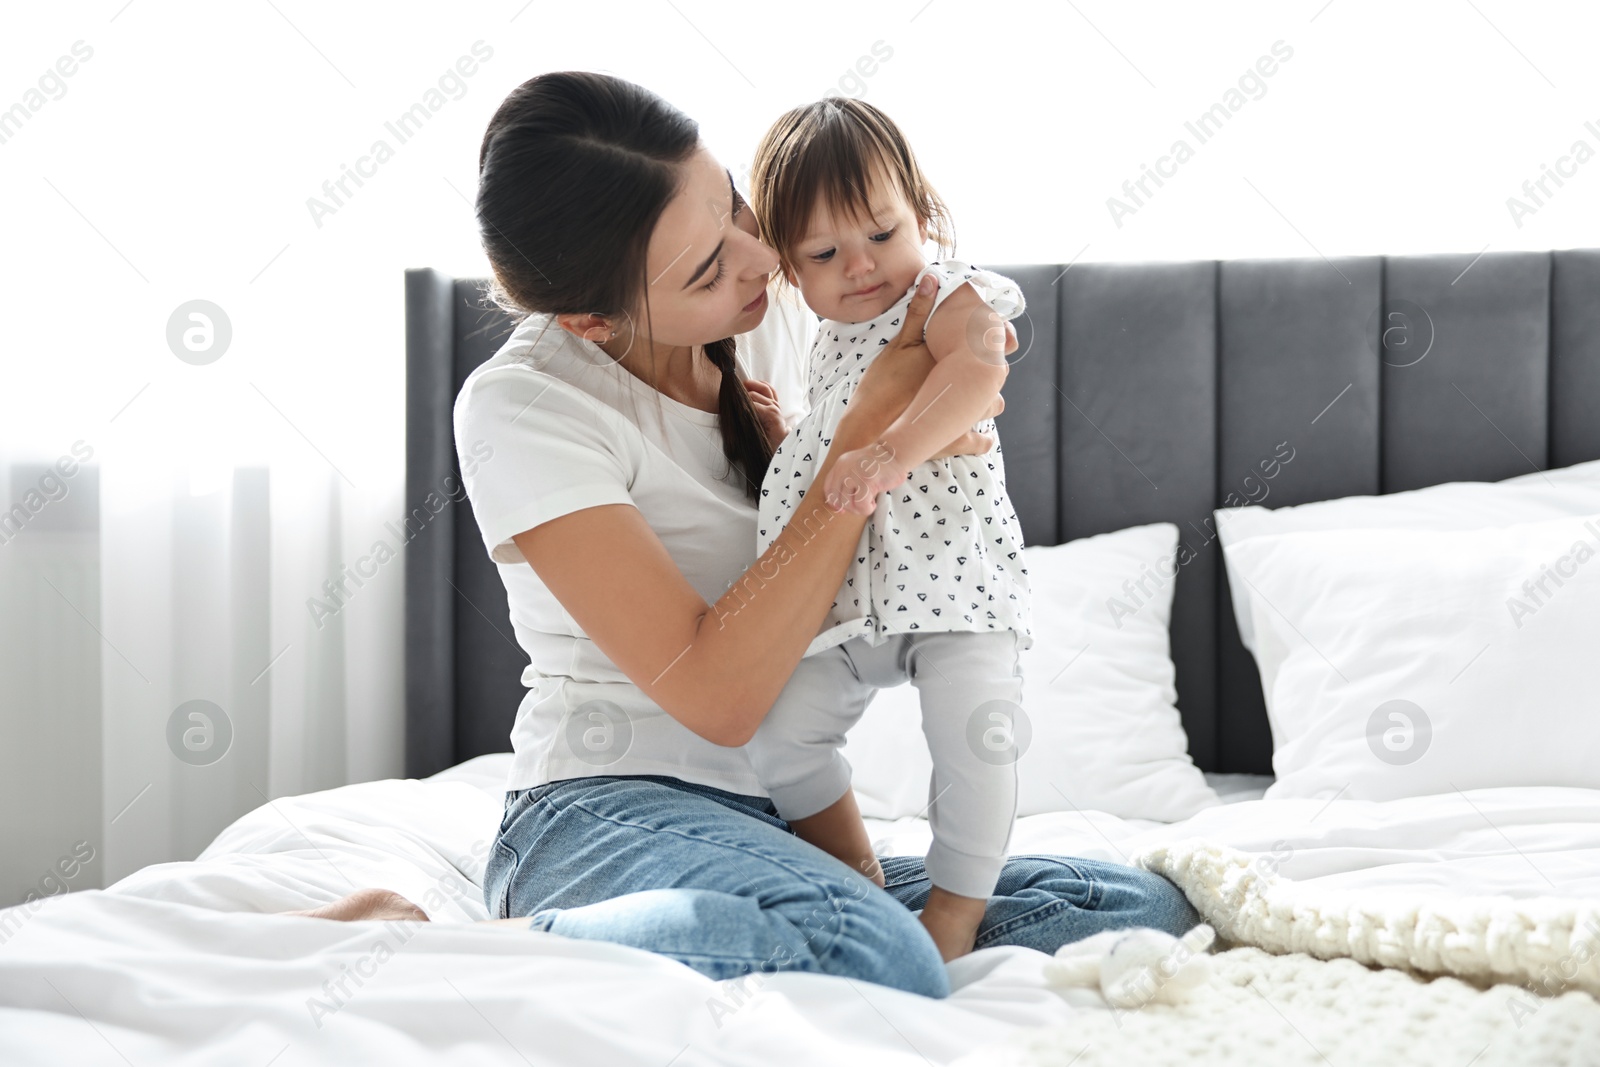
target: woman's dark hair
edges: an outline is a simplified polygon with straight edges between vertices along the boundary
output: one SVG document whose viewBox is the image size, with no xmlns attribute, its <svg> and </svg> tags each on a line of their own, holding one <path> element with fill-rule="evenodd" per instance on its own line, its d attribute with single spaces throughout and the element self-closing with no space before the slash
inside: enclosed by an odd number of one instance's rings
<svg viewBox="0 0 1600 1067">
<path fill-rule="evenodd" d="M 700 146 L 698 124 L 655 94 L 628 81 L 597 73 L 571 71 L 542 74 L 513 89 L 490 120 L 480 151 L 480 178 L 476 207 L 483 245 L 495 277 L 486 295 L 519 322 L 530 314 L 597 313 L 649 324 L 647 250 L 656 223 L 685 180 L 683 166 Z M 739 372 L 734 338 L 706 343 L 705 354 L 721 373 L 719 418 L 724 454 L 743 478 L 747 496 L 754 502 L 772 453 Z"/>
</svg>

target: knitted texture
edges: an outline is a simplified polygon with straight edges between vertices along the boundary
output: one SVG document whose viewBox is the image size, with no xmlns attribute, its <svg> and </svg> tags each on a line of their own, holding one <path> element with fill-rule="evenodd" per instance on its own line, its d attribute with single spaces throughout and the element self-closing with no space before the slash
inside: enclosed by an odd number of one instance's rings
<svg viewBox="0 0 1600 1067">
<path fill-rule="evenodd" d="M 1278 856 L 1246 854 L 1230 848 L 1190 839 L 1143 851 L 1133 861 L 1174 881 L 1218 935 L 1220 948 L 1247 944 L 1274 953 L 1302 953 L 1322 959 L 1342 958 L 1429 975 L 1450 975 L 1481 985 L 1508 981 L 1549 996 L 1570 989 L 1600 995 L 1600 901 L 1551 897 L 1447 896 L 1400 890 L 1328 890 L 1290 880 L 1277 873 Z"/>
<path fill-rule="evenodd" d="M 1350 959 L 1319 960 L 1305 954 L 1273 955 L 1255 948 L 1236 948 L 1213 956 L 1213 980 L 1179 1005 L 1152 1004 L 1134 1010 L 1082 1009 L 1068 1025 L 1019 1032 L 1002 1045 L 963 1057 L 956 1067 L 1114 1067 L 1209 1064 L 1231 1067 L 1325 1067 L 1348 1064 L 1459 1067 L 1499 1067 L 1503 1065 L 1593 1065 L 1600 1062 L 1600 1004 L 1589 994 L 1572 990 L 1546 998 L 1506 983 L 1483 990 L 1449 977 L 1426 980 L 1398 970 L 1372 970 Z"/>
</svg>

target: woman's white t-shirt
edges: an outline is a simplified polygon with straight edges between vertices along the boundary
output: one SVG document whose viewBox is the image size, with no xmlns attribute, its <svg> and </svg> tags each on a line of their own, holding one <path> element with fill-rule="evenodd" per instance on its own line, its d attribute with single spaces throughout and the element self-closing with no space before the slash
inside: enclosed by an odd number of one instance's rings
<svg viewBox="0 0 1600 1067">
<path fill-rule="evenodd" d="M 544 315 L 532 315 L 516 329 L 500 350 L 468 375 L 454 403 L 454 434 L 465 486 L 484 542 L 505 586 L 515 638 L 531 660 L 521 679 L 528 688 L 510 734 L 514 755 L 507 790 L 589 775 L 666 775 L 743 794 L 765 795 L 742 749 L 718 746 L 699 737 L 652 702 L 587 638 L 522 556 L 511 537 L 565 514 L 601 505 L 630 504 L 638 509 L 692 587 L 712 604 L 756 559 L 756 511 L 723 453 L 717 415 L 683 405 L 655 391 L 616 364 L 598 346 L 574 337 Z M 804 413 L 803 364 L 817 321 L 787 288 L 773 284 L 762 325 L 738 338 L 739 356 L 748 376 L 773 383 L 790 426 Z"/>
</svg>

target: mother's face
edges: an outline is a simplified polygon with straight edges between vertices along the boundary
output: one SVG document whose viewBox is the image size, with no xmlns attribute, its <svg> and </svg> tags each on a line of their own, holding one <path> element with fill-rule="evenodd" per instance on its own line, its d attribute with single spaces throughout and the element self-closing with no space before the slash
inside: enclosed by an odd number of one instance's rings
<svg viewBox="0 0 1600 1067">
<path fill-rule="evenodd" d="M 649 332 L 655 344 L 677 346 L 701 345 L 755 328 L 767 311 L 766 290 L 768 280 L 779 264 L 776 253 L 758 239 L 753 213 L 734 189 L 730 174 L 703 146 L 683 166 L 684 184 L 663 211 L 652 234 L 647 255 Z"/>
</svg>

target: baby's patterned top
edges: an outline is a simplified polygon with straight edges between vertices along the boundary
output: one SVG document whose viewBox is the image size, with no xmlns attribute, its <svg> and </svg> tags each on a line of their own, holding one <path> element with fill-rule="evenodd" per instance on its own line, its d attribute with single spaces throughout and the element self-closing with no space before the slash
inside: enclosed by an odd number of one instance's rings
<svg viewBox="0 0 1600 1067">
<path fill-rule="evenodd" d="M 999 440 L 989 454 L 931 460 L 913 469 L 905 484 L 881 496 L 824 626 L 805 653 L 810 656 L 858 636 L 880 645 L 891 635 L 919 632 L 970 632 L 1007 629 L 1020 633 L 1024 649 L 1032 644 L 1027 571 L 1024 564 L 1022 532 L 1006 488 Z M 809 412 L 777 449 L 761 489 L 758 514 L 758 552 L 766 552 L 811 486 L 853 392 L 878 350 L 896 336 L 915 289 L 915 281 L 900 301 L 876 318 L 856 325 L 823 319 L 808 359 Z M 972 284 L 989 306 L 1007 320 L 1020 315 L 1026 306 L 1020 288 L 1009 279 L 960 261 L 935 261 L 916 278 L 932 272 L 940 280 L 934 308 L 963 284 Z M 981 432 L 994 433 L 993 419 L 975 426 Z"/>
</svg>

